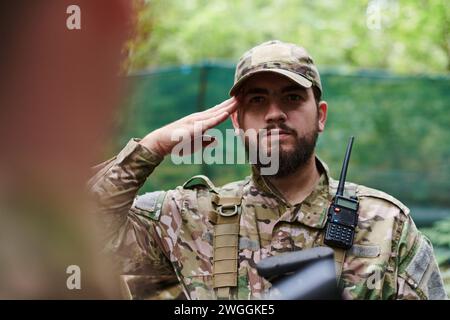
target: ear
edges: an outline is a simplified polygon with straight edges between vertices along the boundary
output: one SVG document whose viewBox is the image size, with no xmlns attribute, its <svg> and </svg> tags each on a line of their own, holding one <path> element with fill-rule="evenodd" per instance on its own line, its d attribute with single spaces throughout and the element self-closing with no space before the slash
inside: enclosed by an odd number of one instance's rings
<svg viewBox="0 0 450 320">
<path fill-rule="evenodd" d="M 240 129 L 239 121 L 238 116 L 238 110 L 237 110 L 231 114 L 230 117 L 234 128 L 236 129 Z"/>
<path fill-rule="evenodd" d="M 327 118 L 327 112 L 328 106 L 326 101 L 320 101 L 318 107 L 319 108 L 318 113 L 318 124 L 319 132 L 323 132 L 324 131 Z"/>
</svg>

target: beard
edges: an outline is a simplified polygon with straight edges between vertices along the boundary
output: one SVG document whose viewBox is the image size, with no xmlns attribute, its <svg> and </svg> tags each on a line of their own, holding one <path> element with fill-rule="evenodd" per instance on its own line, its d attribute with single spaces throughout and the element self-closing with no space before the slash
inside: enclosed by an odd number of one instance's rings
<svg viewBox="0 0 450 320">
<path fill-rule="evenodd" d="M 277 126 L 271 125 L 265 128 L 266 130 L 276 129 L 280 129 L 290 133 L 295 140 L 293 148 L 286 150 L 284 149 L 280 142 L 279 149 L 279 168 L 277 172 L 269 176 L 276 178 L 283 178 L 292 174 L 307 164 L 314 152 L 318 137 L 319 130 L 317 125 L 308 133 L 303 136 L 299 137 L 296 131 L 286 126 L 286 125 L 282 123 Z M 258 156 L 255 164 L 254 165 L 260 172 L 262 168 L 267 167 L 271 164 L 262 164 Z M 249 145 L 247 140 L 245 144 L 246 153 L 248 154 Z M 260 145 L 258 136 L 258 146 Z M 257 154 L 259 155 L 259 149 Z M 269 153 L 270 155 L 270 148 Z"/>
</svg>

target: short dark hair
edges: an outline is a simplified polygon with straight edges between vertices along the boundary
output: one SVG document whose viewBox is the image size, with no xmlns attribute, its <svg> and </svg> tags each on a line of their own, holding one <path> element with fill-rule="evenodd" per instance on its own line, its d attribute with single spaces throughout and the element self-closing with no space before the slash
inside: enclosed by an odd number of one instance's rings
<svg viewBox="0 0 450 320">
<path fill-rule="evenodd" d="M 319 106 L 319 101 L 320 103 L 321 99 L 322 94 L 320 90 L 317 86 L 313 85 L 312 88 L 314 96 L 316 103 L 317 106 Z"/>
</svg>

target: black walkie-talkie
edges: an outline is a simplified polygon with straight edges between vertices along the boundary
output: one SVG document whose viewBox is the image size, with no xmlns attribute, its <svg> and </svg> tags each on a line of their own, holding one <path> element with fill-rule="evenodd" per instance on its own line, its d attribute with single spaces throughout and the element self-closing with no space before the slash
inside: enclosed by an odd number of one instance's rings
<svg viewBox="0 0 450 320">
<path fill-rule="evenodd" d="M 348 165 L 354 138 L 352 135 L 348 144 L 340 176 L 340 178 L 336 194 L 328 210 L 328 219 L 325 234 L 324 243 L 332 247 L 337 247 L 345 249 L 349 249 L 353 244 L 354 235 L 358 220 L 358 209 L 359 203 L 357 198 L 352 197 L 350 198 L 344 197 L 344 189 Z"/>
</svg>

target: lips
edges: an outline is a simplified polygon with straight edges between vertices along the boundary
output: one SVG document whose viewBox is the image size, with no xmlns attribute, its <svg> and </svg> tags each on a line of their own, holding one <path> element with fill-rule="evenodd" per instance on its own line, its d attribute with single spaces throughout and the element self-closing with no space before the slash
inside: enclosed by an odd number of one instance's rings
<svg viewBox="0 0 450 320">
<path fill-rule="evenodd" d="M 269 129 L 266 135 L 266 137 L 270 137 L 271 135 L 279 133 L 277 134 L 280 136 L 284 136 L 291 135 L 291 133 L 282 129 L 271 129 L 270 131 Z"/>
</svg>

